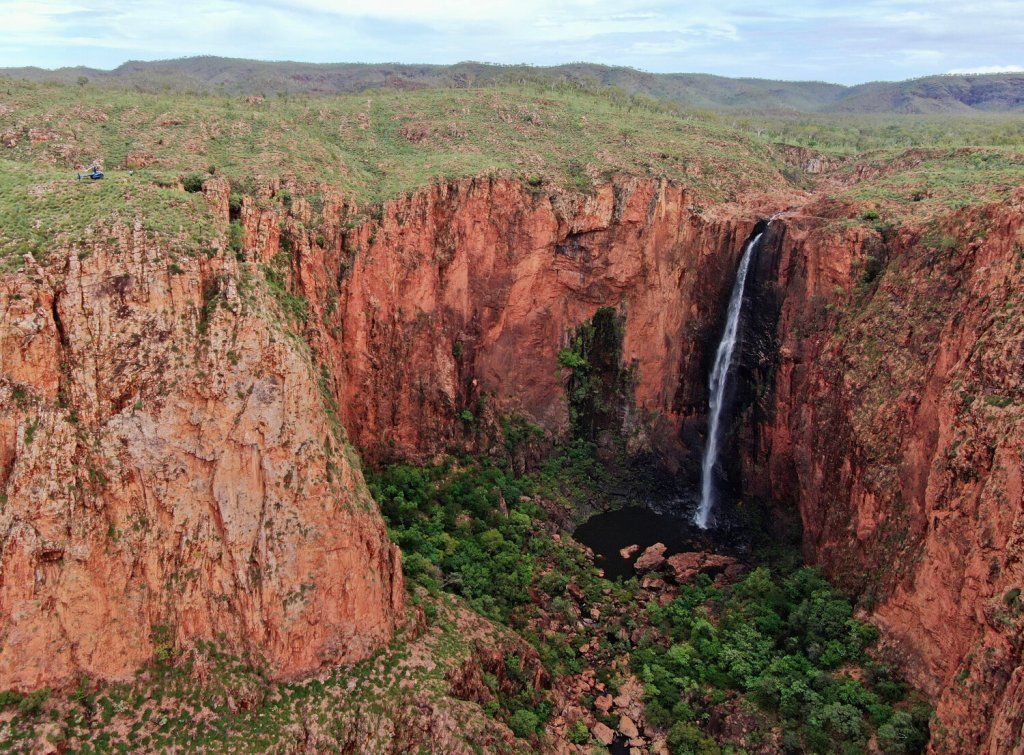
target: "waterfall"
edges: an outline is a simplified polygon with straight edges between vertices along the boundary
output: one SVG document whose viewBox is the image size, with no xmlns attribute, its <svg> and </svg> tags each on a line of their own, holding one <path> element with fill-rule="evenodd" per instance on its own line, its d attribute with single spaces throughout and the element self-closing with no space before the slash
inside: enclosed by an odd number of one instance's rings
<svg viewBox="0 0 1024 755">
<path fill-rule="evenodd" d="M 753 254 L 764 232 L 751 238 L 745 246 L 731 293 L 727 313 L 727 322 L 718 347 L 709 380 L 709 428 L 702 463 L 702 484 L 700 504 L 693 518 L 694 525 L 705 530 L 713 523 L 712 513 L 715 506 L 715 469 L 718 459 L 722 416 L 726 401 L 726 390 L 738 334 L 740 317 L 747 275 Z"/>
</svg>

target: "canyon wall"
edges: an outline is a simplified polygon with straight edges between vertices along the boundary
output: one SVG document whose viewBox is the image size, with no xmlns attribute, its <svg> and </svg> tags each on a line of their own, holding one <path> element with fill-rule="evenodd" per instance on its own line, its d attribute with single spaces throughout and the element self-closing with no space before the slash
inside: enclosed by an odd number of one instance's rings
<svg viewBox="0 0 1024 755">
<path fill-rule="evenodd" d="M 455 446 L 488 453 L 501 439 L 501 418 L 519 416 L 556 436 L 567 430 L 566 377 L 557 360 L 575 330 L 604 306 L 624 314 L 622 361 L 632 374 L 631 401 L 620 412 L 631 452 L 657 454 L 670 469 L 692 472 L 702 446 L 706 372 L 738 256 L 768 200 L 705 208 L 678 185 L 652 179 L 616 178 L 587 197 L 548 194 L 512 179 L 490 177 L 435 184 L 386 204 L 369 221 L 328 189 L 315 198 L 268 185 L 239 208 L 243 242 L 237 254 L 174 255 L 134 226 L 70 243 L 45 266 L 32 261 L 0 279 L 0 478 L 4 540 L 0 570 L 0 688 L 68 683 L 79 673 L 122 678 L 168 643 L 218 637 L 234 650 L 262 656 L 281 677 L 364 656 L 388 640 L 404 604 L 399 562 L 347 442 L 373 461 L 432 458 Z M 775 224 L 754 273 L 773 347 L 759 344 L 754 420 L 740 438 L 747 493 L 799 510 L 808 559 L 865 596 L 864 609 L 882 626 L 911 678 L 937 701 L 936 750 L 1001 752 L 1013 749 L 1024 721 L 1022 651 L 1022 434 L 1024 194 L 1006 204 L 956 212 L 940 222 L 881 231 L 851 219 L 856 209 L 810 200 Z M 227 183 L 213 181 L 205 189 L 220 224 L 232 214 Z"/>
<path fill-rule="evenodd" d="M 139 224 L 99 228 L 51 249 L 45 265 L 26 255 L 23 269 L 0 276 L 0 689 L 71 685 L 79 676 L 124 679 L 156 654 L 163 657 L 202 638 L 263 663 L 277 678 L 309 673 L 326 664 L 361 659 L 388 641 L 405 604 L 399 558 L 319 382 L 307 347 L 293 335 L 274 301 L 231 253 L 184 256 L 153 240 Z"/>
<path fill-rule="evenodd" d="M 864 597 L 865 611 L 883 627 L 910 678 L 937 702 L 936 749 L 1004 751 L 1020 726 L 1020 613 L 1021 462 L 1020 203 L 965 211 L 937 222 L 881 232 L 857 220 L 858 208 L 809 199 L 774 225 L 754 271 L 761 327 L 771 327 L 771 338 L 752 344 L 758 363 L 746 369 L 755 410 L 741 436 L 747 493 L 795 508 L 804 523 L 806 557 Z M 633 452 L 653 451 L 671 468 L 692 472 L 702 441 L 707 365 L 741 245 L 767 206 L 700 208 L 679 187 L 655 181 L 620 178 L 587 198 L 553 197 L 508 180 L 483 178 L 433 186 L 384 206 L 378 219 L 349 229 L 329 220 L 317 245 L 301 205 L 286 219 L 251 209 L 246 235 L 272 237 L 279 226 L 295 250 L 293 274 L 323 326 L 307 336 L 330 374 L 344 424 L 363 453 L 374 459 L 428 459 L 477 436 L 489 419 L 517 413 L 557 435 L 566 429 L 565 375 L 556 365 L 571 333 L 600 307 L 615 306 L 625 315 L 622 362 L 634 370 L 633 402 L 622 418 Z M 279 254 L 280 240 L 268 242 L 264 260 Z"/>
<path fill-rule="evenodd" d="M 622 361 L 633 370 L 633 405 L 624 410 L 623 427 L 634 452 L 653 450 L 674 467 L 702 444 L 694 430 L 682 430 L 687 419 L 704 412 L 703 377 L 706 346 L 717 326 L 717 302 L 726 299 L 739 251 L 758 213 L 731 207 L 702 210 L 681 187 L 662 181 L 625 178 L 599 187 L 592 197 L 567 197 L 532 191 L 517 179 L 481 178 L 433 186 L 384 206 L 380 218 L 346 233 L 331 225 L 320 232 L 321 240 L 339 239 L 330 253 L 313 243 L 302 219 L 284 223 L 297 250 L 294 276 L 322 326 L 308 335 L 316 351 L 331 369 L 344 426 L 368 459 L 427 459 L 463 442 L 495 417 L 518 415 L 557 435 L 567 429 L 566 374 L 558 368 L 558 355 L 575 329 L 602 307 L 615 307 L 625 315 Z M 254 212 L 245 220 L 251 236 L 278 223 Z M 267 260 L 277 255 L 281 242 L 274 242 L 262 253 Z"/>
<path fill-rule="evenodd" d="M 932 747 L 942 752 L 1018 752 L 1024 715 L 1024 667 L 1022 663 L 1024 608 L 1018 595 L 1024 582 L 1024 502 L 1021 479 L 1024 456 L 1024 192 L 1009 203 L 955 212 L 940 220 L 880 233 L 864 225 L 842 222 L 849 212 L 820 201 L 787 218 L 771 259 L 773 296 L 782 303 L 778 324 L 779 355 L 773 391 L 766 399 L 766 421 L 758 427 L 744 477 L 760 496 L 800 507 L 806 555 L 840 582 L 864 595 L 864 606 L 903 656 L 902 665 L 914 683 L 932 696 L 938 708 Z"/>
<path fill-rule="evenodd" d="M 233 208 L 227 181 L 209 181 L 204 189 L 217 224 L 239 219 L 242 243 L 202 253 L 156 241 L 140 224 L 93 229 L 77 240 L 56 243 L 44 265 L 27 256 L 23 268 L 0 278 L 0 482 L 4 497 L 0 575 L 0 688 L 70 685 L 79 675 L 123 679 L 151 658 L 204 638 L 265 661 L 271 674 L 285 677 L 364 657 L 389 639 L 404 605 L 399 556 L 367 491 L 346 434 L 371 458 L 427 459 L 468 438 L 479 451 L 502 441 L 499 418 L 517 414 L 557 436 L 566 425 L 565 380 L 556 359 L 573 330 L 605 305 L 625 313 L 623 360 L 634 369 L 633 399 L 621 416 L 635 452 L 653 450 L 676 465 L 701 444 L 681 442 L 683 421 L 703 410 L 699 376 L 715 310 L 698 303 L 726 297 L 738 250 L 756 218 L 730 208 L 703 211 L 680 187 L 656 180 L 620 179 L 585 198 L 536 193 L 517 180 L 483 178 L 436 185 L 384 205 L 377 220 L 355 224 L 345 198 L 325 190 L 318 209 L 302 195 L 284 204 L 282 187 L 269 184 Z"/>
</svg>

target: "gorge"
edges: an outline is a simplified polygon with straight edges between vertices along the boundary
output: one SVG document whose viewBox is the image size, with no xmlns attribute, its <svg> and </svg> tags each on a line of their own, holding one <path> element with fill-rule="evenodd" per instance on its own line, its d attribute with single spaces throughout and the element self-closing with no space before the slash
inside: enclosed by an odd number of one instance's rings
<svg viewBox="0 0 1024 755">
<path fill-rule="evenodd" d="M 1024 723 L 1022 624 L 1024 285 L 1024 192 L 990 151 L 909 149 L 893 160 L 847 159 L 822 175 L 817 155 L 774 146 L 768 159 L 738 137 L 704 133 L 672 176 L 620 164 L 602 173 L 569 164 L 562 184 L 523 157 L 523 168 L 429 178 L 371 202 L 340 182 L 401 169 L 348 167 L 333 182 L 287 172 L 254 178 L 206 168 L 193 192 L 179 176 L 108 171 L 108 185 L 68 188 L 48 170 L 25 180 L 11 159 L 3 161 L 4 188 L 40 225 L 6 224 L 28 244 L 43 225 L 43 249 L 12 246 L 0 275 L 0 478 L 4 540 L 0 568 L 0 688 L 23 694 L 52 689 L 59 718 L 103 686 L 170 678 L 195 651 L 188 675 L 220 683 L 232 717 L 308 696 L 311 684 L 350 693 L 373 668 L 402 666 L 389 652 L 408 652 L 422 688 L 443 687 L 444 704 L 419 699 L 388 719 L 373 697 L 337 731 L 311 713 L 288 724 L 287 742 L 313 749 L 364 745 L 379 734 L 394 751 L 423 745 L 468 752 L 473 741 L 501 751 L 578 746 L 603 738 L 614 709 L 616 731 L 657 751 L 666 734 L 644 711 L 645 683 L 613 654 L 591 661 L 610 641 L 602 625 L 620 606 L 622 584 L 599 582 L 589 566 L 550 566 L 578 558 L 567 532 L 612 499 L 644 498 L 641 469 L 655 491 L 701 490 L 698 529 L 717 518 L 716 480 L 724 518 L 755 516 L 773 538 L 799 523 L 804 558 L 850 595 L 857 618 L 881 629 L 880 650 L 934 706 L 929 747 L 936 752 L 1014 752 Z M 516 590 L 539 593 L 546 578 L 574 618 L 543 627 L 528 604 L 520 627 L 510 598 L 476 595 L 469 565 L 455 577 L 422 554 L 440 542 L 438 560 L 459 557 L 458 527 L 474 519 L 489 562 L 536 541 L 549 548 Z M 338 117 L 316 102 L 288 123 L 333 122 L 340 131 L 401 140 L 397 155 L 456 149 L 473 127 L 453 117 L 476 104 L 445 100 L 442 125 L 396 122 L 379 104 Z M 711 566 L 696 543 L 685 558 L 639 574 L 635 593 L 660 609 L 758 570 L 741 558 Z M 66 159 L 67 142 L 58 113 L 73 107 L 27 89 L 19 106 L 3 113 L 10 156 L 47 165 Z M 134 136 L 123 165 L 154 164 L 188 118 L 149 101 L 131 104 L 160 127 Z M 583 501 L 544 478 L 546 462 L 586 446 L 586 471 L 612 469 L 604 490 Z M 495 104 L 484 91 L 474 96 L 514 131 L 552 122 L 552 94 Z M 979 200 L 960 206 L 914 173 L 940 164 L 969 178 Z M 483 716 L 513 698 L 522 712 L 548 689 L 558 704 L 546 722 Z M 618 124 L 601 139 L 638 152 L 640 161 L 669 160 L 668 148 L 621 132 Z M 626 612 L 614 642 L 647 651 L 644 619 Z M 211 155 L 229 128 L 210 116 L 193 125 Z M 568 645 L 576 624 L 589 631 L 568 660 L 544 657 L 535 646 Z M 763 751 L 783 750 L 784 726 L 772 718 Z M 220 680 L 228 655 L 260 670 Z M 240 119 L 229 101 L 234 123 L 258 124 L 272 104 L 251 102 L 252 121 Z M 700 724 L 756 748 L 716 716 Z M 441 661 L 452 634 L 473 639 Z M 539 484 L 528 490 L 510 479 L 539 471 Z M 746 721 L 739 698 L 730 698 L 729 720 Z M 572 127 L 585 133 L 600 117 L 590 112 Z M 104 705 L 84 709 L 98 732 Z M 459 487 L 477 459 L 486 472 Z M 743 296 L 753 304 L 736 338 Z M 187 213 L 168 229 L 149 220 Z M 86 116 L 106 140 L 105 120 Z M 84 230 L 66 222 L 82 210 Z"/>
<path fill-rule="evenodd" d="M 699 505 L 694 517 L 694 522 L 700 529 L 706 529 L 714 524 L 714 511 L 716 488 L 715 474 L 721 441 L 720 436 L 722 416 L 726 409 L 728 383 L 739 329 L 746 280 L 752 256 L 763 234 L 759 233 L 745 243 L 726 313 L 726 321 L 722 336 L 717 348 L 709 380 L 708 428 L 701 469 L 701 496 Z"/>
</svg>

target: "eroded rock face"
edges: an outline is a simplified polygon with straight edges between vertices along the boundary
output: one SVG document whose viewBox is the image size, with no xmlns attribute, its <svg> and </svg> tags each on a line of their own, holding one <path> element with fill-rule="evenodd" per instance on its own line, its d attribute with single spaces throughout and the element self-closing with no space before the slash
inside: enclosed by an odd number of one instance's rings
<svg viewBox="0 0 1024 755">
<path fill-rule="evenodd" d="M 673 466 L 700 445 L 680 437 L 686 418 L 703 412 L 702 382 L 688 379 L 702 373 L 703 343 L 716 325 L 717 302 L 726 296 L 739 250 L 757 215 L 734 207 L 702 210 L 681 187 L 653 180 L 624 179 L 602 186 L 588 199 L 533 194 L 517 180 L 479 179 L 436 186 L 385 206 L 380 221 L 355 230 L 344 239 L 349 253 L 345 268 L 336 272 L 311 248 L 304 280 L 309 298 L 335 307 L 318 344 L 340 381 L 339 394 L 344 424 L 361 450 L 371 458 L 429 458 L 468 435 L 460 413 L 467 409 L 482 423 L 499 414 L 519 414 L 558 434 L 566 429 L 565 373 L 559 370 L 557 357 L 572 331 L 602 307 L 616 307 L 625 313 L 622 364 L 633 367 L 634 404 L 622 421 L 633 452 L 654 449 Z"/>
<path fill-rule="evenodd" d="M 1011 598 L 1024 581 L 1024 484 L 1024 379 L 1024 193 L 1008 204 L 961 212 L 922 229 L 909 228 L 884 241 L 871 230 L 824 224 L 822 208 L 809 208 L 801 217 L 789 218 L 777 260 L 777 281 L 785 296 L 779 323 L 780 357 L 769 421 L 759 431 L 746 479 L 763 485 L 761 492 L 797 502 L 803 520 L 806 554 L 835 578 L 873 597 L 872 616 L 907 656 L 904 666 L 913 681 L 936 698 L 939 723 L 932 747 L 949 752 L 1009 752 L 1024 720 L 1020 706 L 1023 608 Z M 881 274 L 872 282 L 869 264 Z"/>
<path fill-rule="evenodd" d="M 308 351 L 279 322 L 274 303 L 259 287 L 249 286 L 233 255 L 173 258 L 135 225 L 54 249 L 45 268 L 28 259 L 22 272 L 0 277 L 0 534 L 0 688 L 27 689 L 71 683 L 79 673 L 106 679 L 125 678 L 160 647 L 211 639 L 231 651 L 263 658 L 277 677 L 300 675 L 325 664 L 362 659 L 389 639 L 404 602 L 399 553 L 391 543 L 338 423 L 330 418 Z"/>
<path fill-rule="evenodd" d="M 966 738 L 936 747 L 993 746 L 1018 724 L 1013 700 L 1020 643 L 1018 614 L 1002 598 L 1022 581 L 1017 563 L 1021 524 L 1020 423 L 1020 202 L 948 219 L 939 230 L 910 227 L 887 239 L 866 225 L 843 222 L 851 210 L 822 201 L 785 216 L 780 244 L 758 262 L 756 275 L 782 308 L 774 327 L 779 363 L 761 400 L 766 414 L 747 436 L 746 479 L 753 492 L 793 503 L 804 523 L 808 556 L 835 577 L 875 596 L 874 615 L 906 654 L 906 670 L 937 699 L 940 718 Z M 699 211 L 681 189 L 657 182 L 621 179 L 585 201 L 534 194 L 513 180 L 483 179 L 435 186 L 385 206 L 379 220 L 347 233 L 327 223 L 325 247 L 297 235 L 298 277 L 313 308 L 329 326 L 310 337 L 332 376 L 345 424 L 363 451 L 373 458 L 427 458 L 467 439 L 460 413 L 468 408 L 481 425 L 499 413 L 520 413 L 556 434 L 567 426 L 563 379 L 556 357 L 570 332 L 602 306 L 619 306 L 626 313 L 623 361 L 635 367 L 634 404 L 623 420 L 631 451 L 653 451 L 675 469 L 701 448 L 707 344 L 729 288 L 737 256 L 759 213 L 733 206 Z M 253 235 L 266 239 L 265 260 L 277 253 L 278 218 L 253 218 Z M 967 666 L 967 694 L 953 682 Z"/>
<path fill-rule="evenodd" d="M 652 451 L 676 469 L 701 449 L 706 353 L 744 240 L 761 212 L 729 205 L 703 210 L 679 187 L 652 180 L 618 179 L 584 200 L 532 193 L 517 181 L 487 178 L 433 186 L 385 206 L 378 220 L 347 229 L 345 200 L 327 194 L 318 232 L 303 230 L 311 208 L 299 196 L 289 214 L 247 201 L 242 210 L 247 260 L 265 265 L 286 254 L 290 285 L 308 301 L 308 325 L 293 324 L 229 255 L 174 260 L 134 228 L 117 229 L 115 243 L 74 243 L 56 262 L 0 278 L 0 484 L 5 492 L 0 563 L 0 687 L 54 685 L 83 672 L 116 679 L 150 657 L 166 626 L 176 642 L 222 636 L 232 649 L 263 655 L 281 676 L 363 656 L 388 639 L 403 600 L 399 563 L 344 440 L 341 424 L 373 459 L 426 459 L 476 434 L 459 415 L 468 409 L 479 426 L 515 412 L 557 434 L 567 427 L 564 381 L 556 357 L 573 330 L 607 305 L 624 312 L 623 362 L 633 370 L 633 400 L 622 417 L 631 452 Z M 777 324 L 778 363 L 763 401 L 765 421 L 752 426 L 744 459 L 750 491 L 793 503 L 803 520 L 808 556 L 835 577 L 874 596 L 871 612 L 906 655 L 905 670 L 935 697 L 944 731 L 936 749 L 999 752 L 1012 747 L 1021 725 L 1021 606 L 1012 591 L 1022 586 L 1022 431 L 1024 195 L 1004 206 L 963 212 L 929 229 L 908 228 L 887 239 L 865 226 L 827 221 L 836 209 L 812 204 L 786 217 L 779 247 L 757 264 L 781 306 Z M 227 220 L 226 187 L 211 187 L 212 206 Z"/>
<path fill-rule="evenodd" d="M 680 375 L 701 371 L 698 338 L 713 325 L 713 313 L 694 302 L 724 296 L 735 255 L 755 219 L 734 210 L 703 211 L 678 187 L 660 181 L 623 179 L 584 199 L 534 195 L 516 180 L 480 179 L 435 186 L 385 206 L 379 220 L 349 230 L 345 200 L 326 192 L 319 234 L 301 230 L 312 210 L 300 196 L 288 212 L 246 199 L 240 214 L 245 240 L 241 266 L 229 252 L 197 257 L 168 253 L 135 226 L 64 244 L 43 269 L 31 261 L 23 272 L 4 276 L 0 294 L 3 409 L 0 413 L 0 478 L 7 500 L 0 522 L 5 536 L 0 570 L 0 687 L 58 686 L 83 673 L 105 678 L 126 677 L 163 644 L 218 638 L 228 650 L 263 656 L 278 676 L 302 674 L 324 664 L 361 658 L 389 638 L 403 602 L 399 564 L 344 437 L 343 424 L 371 457 L 427 458 L 466 434 L 460 411 L 472 406 L 483 424 L 503 413 L 520 413 L 557 434 L 566 424 L 563 378 L 556 357 L 571 331 L 605 305 L 627 312 L 624 358 L 635 370 L 635 405 L 623 420 L 635 450 L 654 449 L 674 463 L 687 452 L 678 428 L 700 401 L 680 390 Z M 308 324 L 295 323 L 252 276 L 282 261 L 288 284 L 308 301 Z M 205 188 L 213 215 L 228 222 L 228 184 L 212 181 Z"/>
</svg>

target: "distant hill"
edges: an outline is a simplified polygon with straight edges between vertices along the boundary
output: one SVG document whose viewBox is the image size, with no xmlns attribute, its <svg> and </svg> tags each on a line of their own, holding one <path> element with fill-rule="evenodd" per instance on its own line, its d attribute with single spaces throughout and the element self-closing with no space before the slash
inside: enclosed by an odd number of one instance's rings
<svg viewBox="0 0 1024 755">
<path fill-rule="evenodd" d="M 655 74 L 629 68 L 577 63 L 549 67 L 507 66 L 468 62 L 451 65 L 377 64 L 316 64 L 292 62 L 271 62 L 203 56 L 152 62 L 130 61 L 111 71 L 81 67 L 48 70 L 33 67 L 0 69 L 0 76 L 37 81 L 72 83 L 82 78 L 149 91 L 221 91 L 234 94 L 266 94 L 289 93 L 333 94 L 357 92 L 372 88 L 472 87 L 523 80 L 550 80 L 617 88 L 627 93 L 668 100 L 693 109 L 863 113 L 919 113 L 1024 112 L 1024 74 L 944 75 L 897 82 L 874 82 L 850 87 L 815 81 L 794 82 L 685 73 Z"/>
<path fill-rule="evenodd" d="M 867 113 L 1019 112 L 1024 110 L 1024 73 L 1007 74 L 934 76 L 900 82 L 873 82 L 849 88 L 831 107 L 831 111 Z"/>
</svg>

